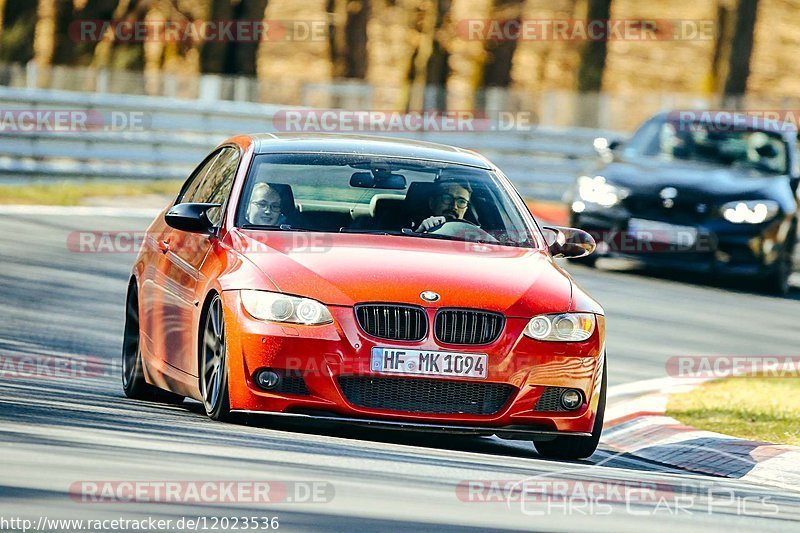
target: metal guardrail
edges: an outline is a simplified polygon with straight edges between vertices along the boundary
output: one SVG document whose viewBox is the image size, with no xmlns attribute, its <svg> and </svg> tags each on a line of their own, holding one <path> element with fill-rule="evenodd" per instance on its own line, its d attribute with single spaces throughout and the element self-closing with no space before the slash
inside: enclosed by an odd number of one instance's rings
<svg viewBox="0 0 800 533">
<path fill-rule="evenodd" d="M 114 114 L 135 114 L 141 121 L 141 127 L 116 131 L 108 129 L 64 132 L 0 130 L 0 179 L 7 182 L 35 179 L 93 178 L 126 179 L 139 178 L 184 179 L 199 161 L 218 143 L 235 134 L 278 131 L 272 120 L 278 111 L 285 111 L 288 107 L 244 102 L 183 100 L 156 97 L 23 89 L 0 87 L 0 111 L 44 110 L 84 111 L 110 116 Z M 535 128 L 528 131 L 491 132 L 421 132 L 389 135 L 461 146 L 483 153 L 501 167 L 524 194 L 546 199 L 557 199 L 579 170 L 593 158 L 592 140 L 599 135 L 615 135 L 611 132 L 581 128 Z"/>
</svg>

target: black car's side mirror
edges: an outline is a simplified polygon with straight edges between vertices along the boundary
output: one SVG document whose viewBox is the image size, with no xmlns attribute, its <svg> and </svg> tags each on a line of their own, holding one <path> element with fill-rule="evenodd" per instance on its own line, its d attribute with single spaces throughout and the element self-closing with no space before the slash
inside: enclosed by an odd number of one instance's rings
<svg viewBox="0 0 800 533">
<path fill-rule="evenodd" d="M 214 225 L 208 217 L 208 210 L 215 208 L 219 208 L 220 204 L 202 203 L 182 203 L 174 206 L 166 213 L 165 218 L 166 223 L 171 227 L 179 230 L 193 233 L 210 234 L 213 232 Z"/>
<path fill-rule="evenodd" d="M 552 226 L 547 226 L 543 228 L 548 247 L 553 257 L 576 258 L 584 257 L 593 253 L 596 247 L 596 243 L 593 237 L 588 233 L 582 230 L 575 228 Z"/>
</svg>

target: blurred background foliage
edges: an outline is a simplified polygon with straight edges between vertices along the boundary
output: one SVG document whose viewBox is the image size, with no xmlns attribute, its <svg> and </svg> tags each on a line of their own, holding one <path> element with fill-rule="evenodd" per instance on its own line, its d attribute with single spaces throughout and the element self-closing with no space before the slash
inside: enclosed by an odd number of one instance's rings
<svg viewBox="0 0 800 533">
<path fill-rule="evenodd" d="M 304 87 L 323 82 L 358 82 L 391 93 L 391 97 L 376 100 L 398 109 L 474 109 L 486 106 L 487 89 L 509 89 L 506 98 L 549 91 L 571 91 L 581 93 L 637 94 L 645 92 L 736 97 L 744 94 L 776 98 L 800 94 L 800 78 L 795 57 L 800 50 L 800 0 L 687 0 L 664 2 L 641 0 L 0 0 L 0 62 L 49 68 L 60 65 L 141 72 L 149 76 L 216 74 L 257 78 L 261 83 L 259 101 L 287 101 Z M 109 35 L 98 42 L 82 42 L 71 37 L 70 25 L 81 20 L 144 20 L 148 21 L 259 20 L 316 22 L 326 29 L 325 34 L 298 40 L 264 40 L 260 42 L 118 42 Z M 466 20 L 609 19 L 713 22 L 714 34 L 706 38 L 648 41 L 620 40 L 599 41 L 563 40 L 468 40 L 459 29 Z M 597 102 L 586 98 L 586 105 L 596 106 Z"/>
</svg>

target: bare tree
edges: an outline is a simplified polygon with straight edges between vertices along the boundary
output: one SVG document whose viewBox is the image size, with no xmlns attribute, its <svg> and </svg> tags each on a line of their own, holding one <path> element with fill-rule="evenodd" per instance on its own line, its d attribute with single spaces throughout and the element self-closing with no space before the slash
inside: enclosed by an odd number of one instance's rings
<svg viewBox="0 0 800 533">
<path fill-rule="evenodd" d="M 41 68 L 48 68 L 51 66 L 56 46 L 56 30 L 58 15 L 58 0 L 38 0 L 37 7 L 37 19 L 34 36 L 34 62 Z"/>
<path fill-rule="evenodd" d="M 601 39 L 587 39 L 581 51 L 577 77 L 577 89 L 579 93 L 576 111 L 576 123 L 581 126 L 594 127 L 599 126 L 599 94 L 602 89 L 603 76 L 606 64 L 608 35 L 604 35 Z M 608 21 L 611 17 L 611 6 L 612 0 L 588 0 L 587 21 Z"/>
<path fill-rule="evenodd" d="M 517 47 L 517 39 L 511 38 L 504 39 L 488 39 L 484 44 L 484 55 L 485 61 L 482 66 L 481 83 L 479 89 L 477 106 L 481 108 L 486 105 L 485 89 L 494 87 L 507 89 L 511 84 L 511 75 L 513 64 L 513 60 Z M 525 0 L 493 0 L 490 18 L 505 25 L 514 22 L 518 24 L 522 21 Z"/>
<path fill-rule="evenodd" d="M 745 93 L 750 70 L 750 65 L 754 41 L 754 34 L 758 5 L 758 0 L 739 0 L 736 10 L 735 27 L 730 48 L 730 55 L 728 59 L 728 71 L 723 93 L 726 97 L 731 96 L 740 96 Z"/>
<path fill-rule="evenodd" d="M 413 28 L 418 34 L 417 44 L 412 53 L 407 78 L 409 82 L 409 93 L 406 107 L 408 110 L 433 109 L 442 110 L 446 108 L 446 86 L 449 75 L 449 52 L 444 40 L 444 28 L 446 24 L 452 0 L 428 0 L 417 5 L 413 15 Z"/>
<path fill-rule="evenodd" d="M 368 67 L 367 52 L 367 26 L 370 15 L 370 0 L 327 0 L 327 9 L 329 16 L 329 46 L 333 78 L 348 78 L 365 79 Z"/>
<path fill-rule="evenodd" d="M 602 87 L 602 80 L 606 62 L 607 52 L 607 38 L 592 40 L 587 40 L 582 48 L 577 78 L 577 88 L 579 92 L 599 92 Z M 588 4 L 587 21 L 598 20 L 606 21 L 610 19 L 612 0 L 589 0 Z"/>
</svg>

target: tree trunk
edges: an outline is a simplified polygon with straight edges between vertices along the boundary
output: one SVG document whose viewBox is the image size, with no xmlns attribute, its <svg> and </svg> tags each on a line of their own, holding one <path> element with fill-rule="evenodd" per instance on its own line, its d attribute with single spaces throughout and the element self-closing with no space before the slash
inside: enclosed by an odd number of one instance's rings
<svg viewBox="0 0 800 533">
<path fill-rule="evenodd" d="M 581 52 L 580 62 L 577 79 L 577 88 L 579 92 L 599 92 L 602 87 L 602 80 L 606 62 L 607 50 L 607 39 L 587 40 Z M 611 7 L 611 0 L 588 0 L 587 20 L 601 20 L 606 21 L 610 19 Z"/>
<path fill-rule="evenodd" d="M 408 72 L 409 92 L 406 110 L 415 110 L 432 109 L 443 110 L 446 106 L 446 84 L 450 73 L 448 63 L 450 54 L 442 41 L 441 32 L 451 5 L 451 0 L 430 0 L 417 8 L 415 15 L 414 29 L 419 33 L 418 43 L 412 54 Z M 435 93 L 431 98 L 426 99 L 425 94 L 429 86 Z"/>
<path fill-rule="evenodd" d="M 0 43 L 2 43 L 2 39 L 4 26 L 5 17 L 4 16 L 6 4 L 6 0 L 0 0 Z"/>
<path fill-rule="evenodd" d="M 202 73 L 219 74 L 226 73 L 226 68 L 228 48 L 233 46 L 233 43 L 228 43 L 221 40 L 212 40 L 201 43 L 200 58 L 200 69 Z M 233 10 L 231 4 L 231 0 L 210 0 L 207 11 L 206 20 L 211 21 L 227 21 L 232 19 Z"/>
<path fill-rule="evenodd" d="M 34 60 L 37 66 L 42 69 L 47 69 L 51 66 L 55 50 L 56 40 L 56 30 L 58 15 L 58 0 L 38 0 L 37 9 L 37 20 L 35 28 L 34 43 Z"/>
<path fill-rule="evenodd" d="M 757 14 L 758 0 L 739 0 L 736 11 L 736 22 L 728 60 L 728 72 L 724 88 L 724 97 L 738 97 L 744 95 L 750 71 L 750 64 L 754 41 L 754 33 Z"/>
<path fill-rule="evenodd" d="M 486 60 L 483 71 L 482 80 L 482 87 L 509 87 L 511 82 L 511 74 L 513 59 L 517 46 L 517 39 L 503 39 L 501 40 L 488 40 L 485 44 Z M 521 22 L 525 0 L 494 0 L 491 15 L 492 20 Z"/>
<path fill-rule="evenodd" d="M 599 115 L 600 106 L 599 101 L 607 54 L 607 35 L 606 38 L 586 41 L 581 51 L 580 62 L 577 77 L 577 87 L 578 93 L 576 107 L 575 125 L 589 127 L 599 127 Z M 608 21 L 611 17 L 611 6 L 612 0 L 588 0 L 588 9 L 586 18 L 588 21 L 597 20 Z"/>
<path fill-rule="evenodd" d="M 226 73 L 233 74 L 244 76 L 256 76 L 257 70 L 257 55 L 259 44 L 257 41 L 249 42 L 240 41 L 242 42 L 231 43 L 228 50 L 228 56 L 226 64 Z M 266 0 L 242 0 L 235 9 L 234 18 L 238 20 L 242 20 L 251 22 L 264 19 L 268 1 Z"/>
<path fill-rule="evenodd" d="M 367 26 L 370 14 L 370 0 L 327 0 L 327 10 L 331 17 L 328 36 L 333 79 L 348 78 L 365 79 L 368 65 L 367 55 Z"/>
</svg>

